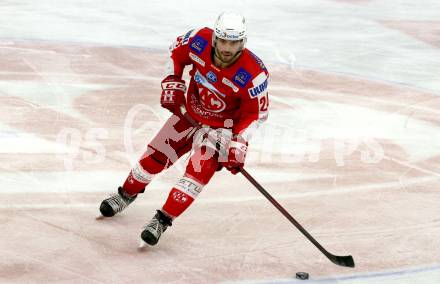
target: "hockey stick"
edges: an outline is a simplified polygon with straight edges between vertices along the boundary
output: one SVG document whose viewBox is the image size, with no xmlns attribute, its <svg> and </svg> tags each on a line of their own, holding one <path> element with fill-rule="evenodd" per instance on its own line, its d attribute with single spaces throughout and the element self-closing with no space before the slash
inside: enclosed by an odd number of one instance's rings
<svg viewBox="0 0 440 284">
<path fill-rule="evenodd" d="M 246 178 L 250 182 L 279 210 L 300 232 L 320 250 L 327 258 L 335 264 L 342 266 L 349 267 L 353 267 L 355 266 L 353 258 L 351 255 L 345 256 L 337 256 L 330 253 L 318 242 L 291 216 L 272 196 L 243 168 L 238 169 Z"/>
<path fill-rule="evenodd" d="M 309 234 L 307 230 L 302 227 L 287 211 L 249 174 L 244 168 L 240 168 L 239 170 L 248 181 L 254 185 L 257 189 L 261 193 L 286 217 L 301 233 L 310 241 L 331 261 L 335 264 L 346 267 L 355 267 L 354 261 L 352 255 L 344 256 L 340 256 L 334 255 L 330 253 L 317 241 Z M 182 115 L 196 128 L 200 129 L 200 125 L 187 113 L 186 109 L 182 105 L 181 110 Z"/>
</svg>

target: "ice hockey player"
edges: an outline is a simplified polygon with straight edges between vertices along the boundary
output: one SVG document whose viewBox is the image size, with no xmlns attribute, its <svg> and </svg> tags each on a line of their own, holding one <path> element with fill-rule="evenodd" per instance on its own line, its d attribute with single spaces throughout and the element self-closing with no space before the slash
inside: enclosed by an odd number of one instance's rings
<svg viewBox="0 0 440 284">
<path fill-rule="evenodd" d="M 173 220 L 182 214 L 191 204 L 216 172 L 224 167 L 236 175 L 239 167 L 243 167 L 250 135 L 268 116 L 268 72 L 262 61 L 245 47 L 247 39 L 247 29 L 244 16 L 233 12 L 222 12 L 216 20 L 214 30 L 206 28 L 191 30 L 179 37 L 171 47 L 166 77 L 162 81 L 162 92 L 160 100 L 162 106 L 173 113 L 149 144 L 145 153 L 131 170 L 123 185 L 118 189 L 118 193 L 102 201 L 100 208 L 101 214 L 106 217 L 111 217 L 123 210 L 136 199 L 138 194 L 143 192 L 154 176 L 172 165 L 184 154 L 191 151 L 190 158 L 183 177 L 172 188 L 164 205 L 144 227 L 140 238 L 149 245 L 155 245 L 165 230 L 172 225 Z M 203 126 L 202 132 L 193 126 L 181 113 L 181 106 L 185 106 L 188 115 Z M 184 67 L 191 64 L 189 87 L 187 93 L 185 82 L 182 78 Z"/>
</svg>

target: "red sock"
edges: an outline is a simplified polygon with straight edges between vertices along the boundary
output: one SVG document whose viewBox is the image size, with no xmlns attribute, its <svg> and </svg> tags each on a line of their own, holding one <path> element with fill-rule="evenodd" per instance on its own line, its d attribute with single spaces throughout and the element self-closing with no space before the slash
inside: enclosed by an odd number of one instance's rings
<svg viewBox="0 0 440 284">
<path fill-rule="evenodd" d="M 154 176 L 155 175 L 148 172 L 144 169 L 140 163 L 137 163 L 135 167 L 131 170 L 123 185 L 123 189 L 127 194 L 132 196 L 144 191 L 145 187 L 149 184 Z"/>
<path fill-rule="evenodd" d="M 169 215 L 175 218 L 182 214 L 192 203 L 202 189 L 203 185 L 192 179 L 188 177 L 183 177 L 170 192 L 168 197 L 162 209 L 165 212 Z"/>
<path fill-rule="evenodd" d="M 123 185 L 123 188 L 126 193 L 131 196 L 135 195 L 143 191 L 148 183 L 144 183 L 136 180 L 133 176 L 132 172 L 130 172 Z"/>
<path fill-rule="evenodd" d="M 169 215 L 174 218 L 177 217 L 183 213 L 191 204 L 194 200 L 192 197 L 181 191 L 175 188 L 173 188 L 170 192 L 168 197 L 162 209 L 165 212 Z"/>
</svg>

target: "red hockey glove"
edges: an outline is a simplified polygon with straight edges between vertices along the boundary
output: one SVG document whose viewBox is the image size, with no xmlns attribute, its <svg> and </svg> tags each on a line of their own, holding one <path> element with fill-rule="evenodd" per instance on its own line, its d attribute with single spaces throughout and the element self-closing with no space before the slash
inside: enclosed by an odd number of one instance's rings
<svg viewBox="0 0 440 284">
<path fill-rule="evenodd" d="M 228 160 L 224 165 L 231 173 L 235 175 L 239 172 L 239 168 L 242 168 L 244 165 L 248 144 L 243 138 L 240 138 L 235 135 L 234 135 L 229 146 L 228 156 Z"/>
<path fill-rule="evenodd" d="M 175 114 L 180 113 L 180 106 L 184 104 L 186 88 L 185 81 L 173 75 L 168 75 L 161 83 L 162 88 L 161 101 L 161 106 L 169 110 Z"/>
</svg>

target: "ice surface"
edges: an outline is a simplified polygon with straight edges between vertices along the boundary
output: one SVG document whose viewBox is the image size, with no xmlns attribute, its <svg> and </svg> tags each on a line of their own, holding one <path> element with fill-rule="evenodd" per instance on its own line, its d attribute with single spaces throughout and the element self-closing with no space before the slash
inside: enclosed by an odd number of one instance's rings
<svg viewBox="0 0 440 284">
<path fill-rule="evenodd" d="M 297 283 L 295 273 L 302 270 L 310 273 L 309 283 L 440 283 L 439 257 L 436 248 L 440 246 L 439 204 L 440 152 L 440 1 L 379 1 L 366 0 L 256 1 L 139 1 L 17 0 L 0 3 L 0 241 L 0 283 Z M 233 176 L 224 171 L 217 173 L 190 209 L 174 223 L 157 247 L 137 251 L 140 230 L 164 201 L 170 188 L 180 177 L 186 164 L 186 157 L 156 178 L 141 197 L 121 215 L 111 219 L 94 220 L 101 200 L 116 190 L 149 141 L 169 114 L 159 106 L 158 98 L 168 47 L 176 37 L 195 27 L 212 26 L 220 11 L 235 9 L 247 16 L 249 31 L 248 47 L 264 60 L 270 71 L 271 109 L 269 119 L 252 141 L 247 163 L 248 170 L 328 250 L 337 255 L 353 254 L 357 266 L 354 270 L 337 267 L 328 261 L 241 176 Z"/>
</svg>

